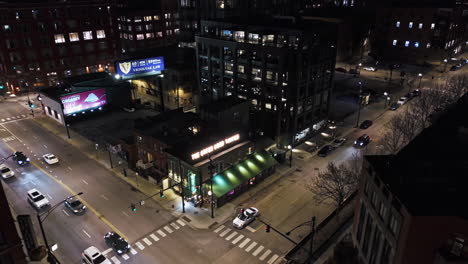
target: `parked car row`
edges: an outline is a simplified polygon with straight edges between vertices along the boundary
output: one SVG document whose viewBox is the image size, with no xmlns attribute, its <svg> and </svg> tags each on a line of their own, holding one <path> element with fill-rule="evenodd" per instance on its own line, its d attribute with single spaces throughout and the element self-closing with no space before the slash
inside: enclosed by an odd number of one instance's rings
<svg viewBox="0 0 468 264">
<path fill-rule="evenodd" d="M 406 95 L 401 97 L 397 102 L 391 104 L 389 108 L 389 109 L 393 111 L 397 110 L 400 106 L 405 104 L 412 99 L 421 95 L 421 90 L 417 89 L 416 89 L 411 92 L 407 93 Z"/>
<path fill-rule="evenodd" d="M 321 157 L 325 157 L 335 150 L 337 148 L 341 146 L 346 142 L 346 138 L 337 138 L 333 140 L 333 141 L 330 145 L 326 145 L 320 149 L 317 153 L 317 155 Z"/>
</svg>

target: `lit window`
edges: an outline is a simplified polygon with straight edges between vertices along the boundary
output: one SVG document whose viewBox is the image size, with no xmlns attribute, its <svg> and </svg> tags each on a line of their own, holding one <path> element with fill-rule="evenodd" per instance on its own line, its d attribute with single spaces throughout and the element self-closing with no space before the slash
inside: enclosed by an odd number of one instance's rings
<svg viewBox="0 0 468 264">
<path fill-rule="evenodd" d="M 133 34 L 128 34 L 128 38 L 129 40 L 133 40 Z"/>
<path fill-rule="evenodd" d="M 146 25 L 145 26 L 146 30 L 152 30 L 153 29 L 153 25 L 152 24 L 148 24 Z"/>
<path fill-rule="evenodd" d="M 65 43 L 65 39 L 63 34 L 56 34 L 54 35 L 55 41 L 55 43 Z"/>
<path fill-rule="evenodd" d="M 85 40 L 89 40 L 93 39 L 92 31 L 84 31 L 83 34 L 83 39 Z"/>
<path fill-rule="evenodd" d="M 69 33 L 70 42 L 80 41 L 79 40 L 79 36 L 77 32 L 71 32 L 73 33 Z"/>
<path fill-rule="evenodd" d="M 180 33 L 180 29 L 176 28 L 175 30 L 174 28 L 174 34 L 179 34 Z"/>
<path fill-rule="evenodd" d="M 144 38 L 144 34 L 137 34 L 136 37 L 137 40 L 143 40 Z"/>
<path fill-rule="evenodd" d="M 414 47 L 419 47 L 419 42 L 415 42 L 414 45 Z"/>
<path fill-rule="evenodd" d="M 163 33 L 161 32 L 157 32 L 156 36 L 159 37 L 163 37 Z"/>
<path fill-rule="evenodd" d="M 430 48 L 431 47 L 430 43 L 427 43 L 426 48 Z"/>
<path fill-rule="evenodd" d="M 421 29 L 423 28 L 423 23 L 419 23 L 418 28 Z"/>
<path fill-rule="evenodd" d="M 154 33 L 146 33 L 146 37 L 147 39 L 152 38 L 154 38 Z"/>
<path fill-rule="evenodd" d="M 159 20 L 160 19 L 158 15 L 155 15 L 153 16 L 154 20 Z"/>
<path fill-rule="evenodd" d="M 434 29 L 435 28 L 435 24 L 433 22 L 431 25 L 431 29 Z"/>
<path fill-rule="evenodd" d="M 144 21 L 152 21 L 152 16 L 144 16 Z"/>
<path fill-rule="evenodd" d="M 396 27 L 400 27 L 400 21 L 397 21 L 396 23 Z"/>
<path fill-rule="evenodd" d="M 397 40 L 393 40 L 393 46 L 396 46 L 397 44 Z"/>
<path fill-rule="evenodd" d="M 410 43 L 410 41 L 405 41 L 405 47 L 408 47 Z"/>
<path fill-rule="evenodd" d="M 134 22 L 141 22 L 142 21 L 141 17 L 134 17 Z"/>
<path fill-rule="evenodd" d="M 5 31 L 7 32 L 11 31 L 11 29 L 10 25 L 5 25 L 3 26 Z"/>
<path fill-rule="evenodd" d="M 413 26 L 413 22 L 409 22 L 409 28 L 412 28 Z"/>
<path fill-rule="evenodd" d="M 106 37 L 105 32 L 104 30 L 98 30 L 96 31 L 97 39 L 101 39 Z"/>
<path fill-rule="evenodd" d="M 164 15 L 166 19 L 170 18 L 171 14 L 169 13 L 168 13 L 164 14 Z"/>
<path fill-rule="evenodd" d="M 136 31 L 142 31 L 142 25 L 136 25 L 135 28 Z"/>
<path fill-rule="evenodd" d="M 124 39 L 128 39 L 128 34 L 127 33 L 123 33 L 123 37 Z"/>
</svg>

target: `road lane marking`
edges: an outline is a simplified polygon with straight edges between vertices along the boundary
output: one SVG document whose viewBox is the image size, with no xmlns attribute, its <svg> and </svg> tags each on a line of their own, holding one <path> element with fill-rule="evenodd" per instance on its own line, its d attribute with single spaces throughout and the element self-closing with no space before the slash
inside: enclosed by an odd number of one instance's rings
<svg viewBox="0 0 468 264">
<path fill-rule="evenodd" d="M 143 237 L 143 241 L 149 246 L 153 244 L 152 243 L 149 239 L 145 237 L 144 239 Z"/>
<path fill-rule="evenodd" d="M 228 228 L 219 235 L 222 237 L 223 237 L 232 230 Z"/>
<path fill-rule="evenodd" d="M 105 255 L 113 250 L 112 248 L 109 248 L 107 249 L 101 253 L 104 255 Z"/>
<path fill-rule="evenodd" d="M 138 253 L 135 249 L 131 248 L 130 247 L 130 252 L 134 255 L 136 255 Z"/>
<path fill-rule="evenodd" d="M 46 148 L 48 147 L 46 145 L 42 145 Z"/>
<path fill-rule="evenodd" d="M 247 226 L 246 229 L 251 232 L 256 232 L 257 230 L 249 226 Z"/>
<path fill-rule="evenodd" d="M 156 242 L 159 241 L 159 238 L 155 235 L 153 233 L 151 235 L 150 233 L 150 237 Z"/>
<path fill-rule="evenodd" d="M 2 122 L 6 121 L 4 120 L 6 119 L 1 119 Z"/>
<path fill-rule="evenodd" d="M 87 186 L 88 184 L 88 182 L 84 180 L 82 180 Z"/>
<path fill-rule="evenodd" d="M 264 248 L 264 246 L 261 246 L 256 249 L 258 250 L 255 250 L 252 254 L 253 256 L 257 256 Z"/>
<path fill-rule="evenodd" d="M 185 226 L 187 224 L 183 223 L 185 222 L 179 219 L 176 221 L 176 222 L 180 224 L 181 226 Z"/>
<path fill-rule="evenodd" d="M 62 210 L 65 215 L 70 216 L 63 208 Z"/>
<path fill-rule="evenodd" d="M 279 257 L 276 253 L 275 255 L 273 255 L 267 263 L 269 264 L 273 264 Z"/>
<path fill-rule="evenodd" d="M 145 248 L 142 243 L 138 242 L 136 242 L 137 247 L 141 250 L 145 250 L 143 249 Z"/>
<path fill-rule="evenodd" d="M 130 258 L 127 254 L 123 254 L 122 257 L 125 259 L 123 260 L 128 260 Z"/>
<path fill-rule="evenodd" d="M 172 228 L 171 230 L 167 225 L 165 226 L 164 227 L 164 228 L 169 234 L 173 232 Z"/>
<path fill-rule="evenodd" d="M 266 259 L 266 258 L 272 251 L 268 249 L 267 251 L 263 253 L 264 254 L 260 257 L 260 261 L 261 259 L 262 261 Z"/>
<path fill-rule="evenodd" d="M 130 216 L 124 211 L 121 212 L 128 217 Z"/>
<path fill-rule="evenodd" d="M 213 231 L 216 233 L 217 233 L 223 229 L 224 227 L 224 225 L 219 226 L 216 230 Z"/>
<path fill-rule="evenodd" d="M 106 196 L 102 194 L 101 197 L 104 199 L 108 201 L 109 200 Z"/>
<path fill-rule="evenodd" d="M 71 171 L 72 169 L 69 165 L 67 168 Z"/>
<path fill-rule="evenodd" d="M 34 139 L 39 139 L 35 136 L 33 136 Z"/>
<path fill-rule="evenodd" d="M 230 235 L 225 238 L 228 242 L 230 240 L 236 235 L 237 235 L 237 231 L 234 231 L 234 232 L 230 234 Z"/>
<path fill-rule="evenodd" d="M 52 200 L 53 199 L 49 194 L 45 194 Z"/>
<path fill-rule="evenodd" d="M 258 230 L 264 226 L 265 225 L 260 225 L 258 228 L 253 231 L 254 232 L 258 231 Z"/>
<path fill-rule="evenodd" d="M 18 139 L 18 141 L 22 143 L 23 141 L 19 138 L 13 133 L 3 125 L 0 125 L 13 136 L 17 139 Z M 17 151 L 15 150 L 10 146 L 7 144 L 7 145 L 10 149 L 14 150 L 15 153 Z M 23 144 L 25 145 L 24 142 Z"/>
<path fill-rule="evenodd" d="M 171 226 L 176 229 L 176 230 L 180 228 L 177 224 L 173 223 L 170 223 Z"/>
<path fill-rule="evenodd" d="M 240 245 L 239 243 L 239 248 L 241 248 L 245 247 L 245 245 L 249 243 L 251 239 L 250 238 L 246 238 Z"/>
<path fill-rule="evenodd" d="M 254 248 L 257 244 L 257 242 L 253 242 L 244 250 L 247 252 L 248 252 Z"/>
<path fill-rule="evenodd" d="M 157 232 L 160 236 L 165 237 L 166 237 L 166 235 L 163 231 L 159 230 L 157 230 Z"/>
<path fill-rule="evenodd" d="M 110 259 L 116 264 L 119 264 L 122 263 L 118 260 L 116 256 L 114 256 Z"/>
<path fill-rule="evenodd" d="M 92 237 L 83 229 L 82 231 L 90 238 Z"/>
<path fill-rule="evenodd" d="M 37 185 L 34 181 L 30 181 L 33 185 L 37 186 Z"/>
<path fill-rule="evenodd" d="M 234 245 L 238 242 L 243 238 L 244 238 L 244 234 L 243 236 L 242 234 L 240 235 L 235 239 L 232 241 L 232 245 L 233 243 Z"/>
</svg>

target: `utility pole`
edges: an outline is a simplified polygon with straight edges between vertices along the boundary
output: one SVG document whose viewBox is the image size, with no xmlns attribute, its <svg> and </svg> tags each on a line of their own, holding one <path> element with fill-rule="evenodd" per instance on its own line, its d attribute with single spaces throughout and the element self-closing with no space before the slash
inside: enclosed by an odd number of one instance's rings
<svg viewBox="0 0 468 264">
<path fill-rule="evenodd" d="M 184 193 L 183 178 L 182 174 L 183 176 L 182 170 L 181 161 L 182 160 L 178 159 L 180 175 L 180 188 L 181 192 L 182 206 L 182 212 L 185 213 L 185 205 L 184 198 L 185 200 Z"/>
<path fill-rule="evenodd" d="M 110 148 L 111 150 L 111 145 L 109 144 L 108 143 L 107 147 L 109 158 L 110 166 L 112 170 L 113 167 L 112 158 Z"/>
<path fill-rule="evenodd" d="M 356 126 L 356 128 L 360 126 L 359 125 L 360 116 L 362 101 L 361 103 L 362 97 L 362 91 L 361 82 L 359 82 L 360 87 L 359 91 L 358 104 L 358 113 L 357 120 L 355 128 Z"/>
<path fill-rule="evenodd" d="M 309 255 L 310 263 L 312 264 L 313 262 L 313 242 L 315 234 L 315 224 L 316 218 L 317 217 L 313 216 L 311 222 L 311 228 L 310 245 Z"/>
<path fill-rule="evenodd" d="M 211 198 L 210 196 L 211 202 L 210 200 L 211 208 L 211 218 L 214 218 L 214 199 L 213 182 L 213 167 L 212 162 L 211 155 L 209 155 L 209 166 L 210 180 L 210 184 Z"/>
</svg>

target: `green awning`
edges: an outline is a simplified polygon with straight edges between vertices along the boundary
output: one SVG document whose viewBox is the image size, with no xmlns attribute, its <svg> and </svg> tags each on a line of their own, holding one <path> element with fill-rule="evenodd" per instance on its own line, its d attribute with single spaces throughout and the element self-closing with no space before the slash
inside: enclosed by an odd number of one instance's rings
<svg viewBox="0 0 468 264">
<path fill-rule="evenodd" d="M 228 169 L 218 174 L 213 177 L 213 190 L 216 197 L 220 197 L 224 195 L 241 184 L 260 174 L 261 172 L 274 166 L 277 162 L 271 155 L 268 151 L 262 151 L 261 152 L 257 152 L 250 155 L 244 160 L 232 166 Z"/>
</svg>

